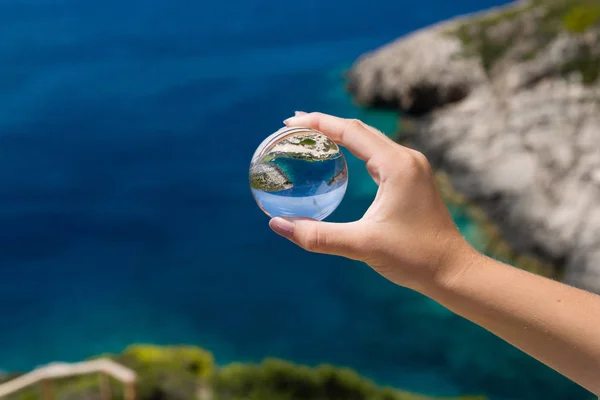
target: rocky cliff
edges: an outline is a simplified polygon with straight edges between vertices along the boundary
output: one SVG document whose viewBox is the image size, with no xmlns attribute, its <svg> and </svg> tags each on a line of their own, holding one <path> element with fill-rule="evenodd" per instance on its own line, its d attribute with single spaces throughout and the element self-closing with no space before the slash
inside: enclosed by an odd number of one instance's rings
<svg viewBox="0 0 600 400">
<path fill-rule="evenodd" d="M 376 107 L 392 107 L 415 119 L 414 132 L 410 139 L 427 154 L 434 165 L 447 171 L 455 188 L 486 210 L 490 218 L 501 227 L 507 240 L 516 251 L 540 257 L 558 267 L 565 282 L 600 293 L 600 3 L 596 0 L 531 0 L 450 21 L 413 33 L 362 57 L 355 63 L 348 75 L 348 88 L 361 105 Z"/>
</svg>

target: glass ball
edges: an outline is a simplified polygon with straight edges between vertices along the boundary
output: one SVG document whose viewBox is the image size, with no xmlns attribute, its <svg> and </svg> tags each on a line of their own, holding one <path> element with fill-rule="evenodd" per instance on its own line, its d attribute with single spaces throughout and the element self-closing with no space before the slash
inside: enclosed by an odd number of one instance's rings
<svg viewBox="0 0 600 400">
<path fill-rule="evenodd" d="M 306 217 L 322 221 L 333 212 L 341 202 L 346 192 L 348 177 L 347 165 L 344 156 L 335 142 L 322 133 L 309 128 L 282 128 L 263 141 L 254 154 L 251 161 L 249 178 L 252 193 L 259 207 L 270 217 Z"/>
</svg>

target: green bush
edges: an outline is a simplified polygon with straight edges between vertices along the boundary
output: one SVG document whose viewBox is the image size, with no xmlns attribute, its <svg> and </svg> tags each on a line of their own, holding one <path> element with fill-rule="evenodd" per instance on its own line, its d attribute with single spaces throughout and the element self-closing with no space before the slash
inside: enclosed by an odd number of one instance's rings
<svg viewBox="0 0 600 400">
<path fill-rule="evenodd" d="M 369 380 L 360 376 L 355 372 L 349 369 L 332 367 L 327 365 L 311 368 L 276 359 L 269 359 L 260 364 L 244 364 L 236 363 L 222 368 L 213 376 L 212 385 L 215 400 L 432 400 L 432 398 L 395 390 L 390 388 L 380 388 Z M 470 398 L 470 400 L 482 400 L 482 398 Z M 467 397 L 461 400 L 469 400 Z"/>
<path fill-rule="evenodd" d="M 268 359 L 260 364 L 234 363 L 216 370 L 211 353 L 197 347 L 183 346 L 172 346 L 134 345 L 117 355 L 103 355 L 133 369 L 137 374 L 137 400 L 240 400 L 434 400 L 434 398 L 378 386 L 350 369 L 324 365 L 312 368 L 277 359 Z M 97 374 L 83 376 L 56 380 L 52 382 L 54 392 L 58 400 L 99 399 L 100 382 Z M 7 400 L 36 400 L 40 398 L 40 387 L 32 386 L 12 396 Z M 112 397 L 117 400 L 123 400 L 123 385 L 112 378 L 110 382 Z M 481 397 L 461 397 L 447 400 L 486 400 Z M 208 396 L 199 397 L 202 392 Z"/>
<path fill-rule="evenodd" d="M 98 376 L 95 374 L 70 378 L 54 379 L 49 382 L 51 392 L 56 400 L 76 400 L 97 399 L 99 394 Z M 43 383 L 39 383 L 27 387 L 16 393 L 7 397 L 6 400 L 40 400 L 42 397 L 42 387 Z"/>
<path fill-rule="evenodd" d="M 23 391 L 18 392 L 13 395 L 9 396 L 7 400 L 39 400 L 41 396 L 40 397 L 40 392 L 38 387 L 31 387 L 33 388 L 28 388 L 21 390 Z"/>
<path fill-rule="evenodd" d="M 593 2 L 578 4 L 570 9 L 563 19 L 563 24 L 567 30 L 573 33 L 581 33 L 585 32 L 591 27 L 600 23 L 600 4 Z"/>
<path fill-rule="evenodd" d="M 221 369 L 214 377 L 212 385 L 217 399 L 240 400 L 244 399 L 279 400 L 309 399 L 316 400 L 353 400 L 376 399 L 377 389 L 375 385 L 367 380 L 358 376 L 355 372 L 345 369 L 338 369 L 328 366 L 323 366 L 312 369 L 308 367 L 295 365 L 281 360 L 269 359 L 258 365 L 254 364 L 232 364 Z"/>
<path fill-rule="evenodd" d="M 581 74 L 582 82 L 587 85 L 595 83 L 600 76 L 600 55 L 596 55 L 592 54 L 591 49 L 587 47 L 581 50 L 579 57 L 570 62 L 567 63 L 562 66 L 561 71 L 563 75 L 567 75 L 572 72 L 578 72 Z"/>
<path fill-rule="evenodd" d="M 118 362 L 135 370 L 138 376 L 137 387 L 138 398 L 142 399 L 163 400 L 188 400 L 195 399 L 196 391 L 199 385 L 213 373 L 214 361 L 211 353 L 197 347 L 185 346 L 170 346 L 162 347 L 150 345 L 136 345 L 128 347 L 122 354 L 112 357 Z"/>
</svg>

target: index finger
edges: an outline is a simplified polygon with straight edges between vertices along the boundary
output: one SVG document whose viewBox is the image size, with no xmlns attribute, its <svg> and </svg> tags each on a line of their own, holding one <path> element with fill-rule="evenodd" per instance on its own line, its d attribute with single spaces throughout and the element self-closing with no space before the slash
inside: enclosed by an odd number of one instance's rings
<svg viewBox="0 0 600 400">
<path fill-rule="evenodd" d="M 363 123 L 358 120 L 345 119 L 321 113 L 310 113 L 304 115 L 296 116 L 288 119 L 283 122 L 288 126 L 303 127 L 311 128 L 319 131 L 329 137 L 335 142 L 345 147 L 354 155 L 364 161 L 368 161 L 377 153 L 386 149 L 386 143 L 376 134 L 366 127 Z"/>
</svg>

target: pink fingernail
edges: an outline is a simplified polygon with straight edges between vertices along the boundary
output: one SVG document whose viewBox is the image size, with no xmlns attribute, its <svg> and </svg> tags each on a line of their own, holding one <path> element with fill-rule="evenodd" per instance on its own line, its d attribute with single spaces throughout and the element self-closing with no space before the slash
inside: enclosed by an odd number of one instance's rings
<svg viewBox="0 0 600 400">
<path fill-rule="evenodd" d="M 289 118 L 283 121 L 283 123 L 287 126 L 288 126 L 298 117 L 292 117 L 290 118 Z"/>
<path fill-rule="evenodd" d="M 269 224 L 270 228 L 275 232 L 280 235 L 288 239 L 292 239 L 293 237 L 295 224 L 291 221 L 280 217 L 278 217 L 271 220 Z"/>
<path fill-rule="evenodd" d="M 291 117 L 283 121 L 283 123 L 287 126 L 295 122 L 296 119 L 304 116 L 308 114 L 307 113 L 302 111 L 295 111 L 295 113 L 294 117 Z"/>
</svg>

